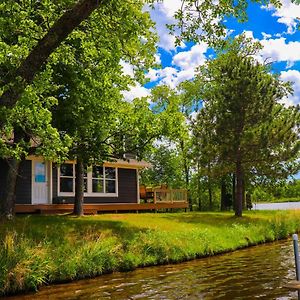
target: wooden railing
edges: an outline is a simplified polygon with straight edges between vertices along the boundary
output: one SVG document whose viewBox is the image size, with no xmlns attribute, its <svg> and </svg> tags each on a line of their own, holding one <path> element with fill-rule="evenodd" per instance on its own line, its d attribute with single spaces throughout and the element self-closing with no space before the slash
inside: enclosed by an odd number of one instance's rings
<svg viewBox="0 0 300 300">
<path fill-rule="evenodd" d="M 153 190 L 154 196 L 154 203 L 164 203 L 183 202 L 187 202 L 187 190 L 183 189 L 158 189 L 154 188 Z"/>
</svg>

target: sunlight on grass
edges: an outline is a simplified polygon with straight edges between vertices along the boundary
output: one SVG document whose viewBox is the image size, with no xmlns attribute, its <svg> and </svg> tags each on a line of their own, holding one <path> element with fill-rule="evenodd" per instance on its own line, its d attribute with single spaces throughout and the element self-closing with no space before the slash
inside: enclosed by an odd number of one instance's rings
<svg viewBox="0 0 300 300">
<path fill-rule="evenodd" d="M 236 218 L 230 213 L 205 213 L 149 214 L 108 214 L 78 218 L 70 216 L 19 216 L 12 222 L 0 223 L 0 235 L 1 239 L 0 256 L 0 295 L 21 291 L 38 288 L 41 284 L 95 276 L 118 270 L 131 270 L 137 267 L 177 262 L 234 250 L 244 247 L 278 239 L 286 238 L 290 234 L 300 230 L 300 211 L 290 211 L 247 212 L 243 218 Z"/>
</svg>

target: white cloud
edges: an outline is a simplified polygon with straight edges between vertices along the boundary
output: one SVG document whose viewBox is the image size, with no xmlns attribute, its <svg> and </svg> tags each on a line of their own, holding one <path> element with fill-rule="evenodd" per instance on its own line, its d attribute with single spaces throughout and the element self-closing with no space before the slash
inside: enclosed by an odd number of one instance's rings
<svg viewBox="0 0 300 300">
<path fill-rule="evenodd" d="M 183 51 L 173 56 L 172 64 L 175 65 L 184 70 L 191 69 L 204 64 L 206 60 L 205 54 L 209 46 L 205 43 L 195 44 L 189 51 Z"/>
<path fill-rule="evenodd" d="M 155 27 L 159 37 L 159 41 L 158 46 L 166 50 L 166 51 L 175 50 L 175 37 L 169 33 L 169 29 L 165 26 L 168 24 L 174 24 L 175 22 L 174 14 L 181 6 L 181 0 L 165 0 L 162 2 L 158 2 L 154 3 L 154 9 L 150 9 L 149 7 L 145 8 L 150 12 L 151 18 L 156 24 Z M 184 47 L 184 43 L 180 46 Z"/>
<path fill-rule="evenodd" d="M 272 35 L 270 34 L 264 33 L 266 32 L 261 32 L 261 33 L 263 37 L 263 39 L 268 39 L 272 37 Z"/>
<path fill-rule="evenodd" d="M 148 74 L 145 76 L 152 82 L 159 81 L 160 85 L 161 84 L 169 85 L 171 88 L 175 88 L 179 83 L 183 81 L 192 79 L 195 75 L 195 68 L 200 65 L 204 64 L 206 60 L 205 54 L 209 46 L 205 43 L 200 43 L 192 46 L 190 50 L 180 52 L 174 55 L 172 61 L 172 67 L 167 67 L 163 69 L 150 69 Z"/>
<path fill-rule="evenodd" d="M 291 68 L 295 62 L 300 60 L 300 42 L 294 41 L 287 42 L 286 38 L 282 37 L 273 39 L 269 35 L 262 32 L 264 39 L 260 40 L 254 38 L 252 31 L 244 31 L 244 33 L 248 38 L 252 38 L 254 41 L 258 41 L 262 44 L 263 48 L 255 58 L 260 62 L 266 61 L 271 62 L 287 62 L 286 68 Z"/>
<path fill-rule="evenodd" d="M 296 61 L 300 60 L 300 42 L 286 42 L 286 38 L 280 37 L 282 38 L 274 39 L 262 40 L 261 42 L 264 48 L 261 52 L 261 56 L 262 55 L 264 59 L 269 58 L 273 61 L 279 61 L 277 62 L 287 61 L 288 63 L 287 67 L 291 67 L 295 61 Z"/>
<path fill-rule="evenodd" d="M 176 68 L 172 67 L 166 67 L 166 68 L 159 70 L 157 76 L 158 74 L 158 79 L 160 79 L 160 84 L 163 84 L 168 85 L 172 88 L 175 88 L 177 84 L 178 71 Z"/>
<path fill-rule="evenodd" d="M 294 34 L 297 29 L 298 17 L 299 19 L 300 13 L 300 5 L 298 5 L 293 3 L 289 0 L 281 0 L 282 4 L 280 8 L 276 8 L 272 5 L 267 6 L 263 7 L 265 9 L 270 11 L 274 11 L 272 15 L 278 18 L 278 22 L 286 25 L 287 27 L 287 33 L 290 34 Z"/>
<path fill-rule="evenodd" d="M 124 91 L 122 92 L 124 97 L 126 101 L 131 102 L 132 102 L 133 99 L 138 98 L 145 97 L 150 95 L 150 90 L 144 87 L 137 83 L 136 86 L 132 86 L 129 91 Z"/>
<path fill-rule="evenodd" d="M 128 75 L 133 78 L 134 76 L 134 70 L 133 65 L 130 64 L 130 63 L 123 61 L 121 61 L 120 64 L 122 66 L 122 70 L 125 75 Z"/>
<path fill-rule="evenodd" d="M 161 64 L 161 57 L 159 53 L 158 53 L 154 55 L 155 59 L 155 63 L 157 64 Z"/>
<path fill-rule="evenodd" d="M 250 31 L 244 30 L 243 33 L 247 39 L 248 38 L 255 39 L 253 33 L 253 31 Z"/>
<path fill-rule="evenodd" d="M 289 81 L 293 82 L 293 84 L 294 94 L 284 98 L 283 101 L 283 103 L 287 106 L 293 105 L 300 104 L 300 72 L 296 70 L 289 70 L 287 71 L 282 71 L 280 77 L 281 80 L 285 81 Z"/>
</svg>

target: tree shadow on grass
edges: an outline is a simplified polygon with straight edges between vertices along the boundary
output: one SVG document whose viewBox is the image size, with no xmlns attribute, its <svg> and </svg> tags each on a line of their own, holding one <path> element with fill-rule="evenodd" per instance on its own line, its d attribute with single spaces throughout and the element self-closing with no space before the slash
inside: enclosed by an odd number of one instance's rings
<svg viewBox="0 0 300 300">
<path fill-rule="evenodd" d="M 101 220 L 96 218 L 86 217 L 79 218 L 68 215 L 50 216 L 30 215 L 17 217 L 13 223 L 2 224 L 0 231 L 0 238 L 10 231 L 15 231 L 20 236 L 22 236 L 37 243 L 41 241 L 48 241 L 52 243 L 59 244 L 72 239 L 77 240 L 89 238 L 93 239 L 97 239 L 101 236 L 116 236 L 123 240 L 127 240 L 129 241 L 135 238 L 138 233 L 150 230 L 149 229 L 137 227 L 125 221 L 115 220 Z"/>
</svg>

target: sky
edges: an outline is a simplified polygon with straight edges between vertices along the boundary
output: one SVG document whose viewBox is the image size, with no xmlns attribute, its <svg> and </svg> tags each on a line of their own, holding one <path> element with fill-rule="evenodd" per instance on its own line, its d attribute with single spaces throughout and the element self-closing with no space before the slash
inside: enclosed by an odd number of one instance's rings
<svg viewBox="0 0 300 300">
<path fill-rule="evenodd" d="M 245 23 L 239 23 L 233 18 L 226 19 L 226 25 L 229 35 L 234 36 L 244 32 L 248 36 L 260 41 L 263 47 L 257 58 L 262 61 L 272 62 L 273 71 L 278 73 L 283 81 L 289 81 L 293 82 L 294 94 L 282 100 L 286 106 L 300 104 L 300 31 L 297 27 L 297 22 L 300 17 L 300 5 L 297 5 L 288 0 L 281 0 L 282 6 L 278 9 L 272 6 L 264 6 L 249 2 L 248 13 L 248 21 Z M 212 50 L 204 43 L 183 43 L 179 47 L 175 47 L 175 38 L 169 34 L 169 32 L 165 25 L 174 22 L 174 13 L 180 6 L 182 0 L 164 0 L 163 2 L 155 4 L 155 9 L 150 12 L 152 20 L 156 23 L 156 29 L 159 36 L 158 49 L 156 56 L 156 62 L 161 64 L 161 69 L 150 69 L 146 76 L 149 81 L 146 85 L 142 86 L 138 84 L 129 91 L 125 93 L 125 97 L 130 100 L 136 97 L 148 96 L 152 87 L 159 84 L 166 84 L 173 88 L 181 82 L 185 80 L 192 80 L 195 75 L 195 67 L 204 64 L 207 59 L 212 55 Z M 124 66 L 124 71 L 130 74 L 130 66 Z"/>
</svg>

